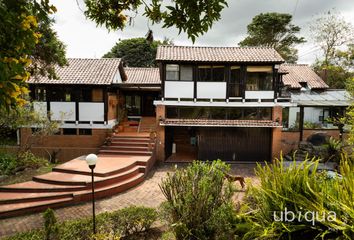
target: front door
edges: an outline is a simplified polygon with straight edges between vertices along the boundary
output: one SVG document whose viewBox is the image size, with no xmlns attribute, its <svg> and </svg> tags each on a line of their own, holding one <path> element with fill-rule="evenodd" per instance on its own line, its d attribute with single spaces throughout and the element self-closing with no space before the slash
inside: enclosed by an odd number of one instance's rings
<svg viewBox="0 0 354 240">
<path fill-rule="evenodd" d="M 146 93 L 143 97 L 142 108 L 142 116 L 154 116 L 155 114 L 155 109 L 153 103 L 154 99 L 155 101 L 155 96 L 151 95 L 146 95 Z"/>
<path fill-rule="evenodd" d="M 141 96 L 136 94 L 126 94 L 125 97 L 125 102 L 127 114 L 129 116 L 141 116 Z"/>
<path fill-rule="evenodd" d="M 127 113 L 128 116 L 154 116 L 155 114 L 155 107 L 153 103 L 158 97 L 158 93 L 156 92 L 129 92 L 125 93 L 125 101 Z"/>
</svg>

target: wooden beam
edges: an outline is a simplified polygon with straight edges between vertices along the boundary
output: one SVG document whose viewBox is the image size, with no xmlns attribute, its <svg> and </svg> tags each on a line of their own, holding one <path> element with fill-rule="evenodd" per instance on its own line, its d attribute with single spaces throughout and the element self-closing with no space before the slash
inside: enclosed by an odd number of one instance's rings
<svg viewBox="0 0 354 240">
<path fill-rule="evenodd" d="M 304 119 L 304 107 L 302 106 L 300 106 L 300 113 L 299 126 L 300 136 L 299 140 L 300 142 L 303 141 L 303 135 Z"/>
</svg>

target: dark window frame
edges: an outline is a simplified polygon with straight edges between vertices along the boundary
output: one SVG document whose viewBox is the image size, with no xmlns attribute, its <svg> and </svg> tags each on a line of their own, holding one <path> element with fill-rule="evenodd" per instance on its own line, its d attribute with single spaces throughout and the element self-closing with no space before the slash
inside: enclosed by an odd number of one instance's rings
<svg viewBox="0 0 354 240">
<path fill-rule="evenodd" d="M 172 81 L 189 82 L 193 82 L 195 77 L 194 74 L 194 66 L 191 64 L 177 64 L 169 63 L 171 64 L 166 64 L 165 67 L 165 80 L 168 81 Z M 178 66 L 178 75 L 178 79 L 168 79 L 167 76 L 168 71 L 167 68 L 168 65 L 174 65 Z M 182 79 L 181 78 L 181 73 L 182 67 L 190 67 L 192 70 L 192 78 L 190 80 Z M 177 72 L 177 71 L 173 71 L 176 72 Z"/>
<path fill-rule="evenodd" d="M 225 82 L 227 81 L 226 76 L 227 76 L 226 72 L 227 66 L 224 64 L 207 64 L 203 65 L 197 65 L 197 67 L 198 77 L 197 82 Z M 201 75 L 199 70 L 201 69 L 205 69 L 206 68 L 201 68 L 201 66 L 210 66 L 210 79 L 208 80 L 201 80 L 200 77 Z M 219 69 L 222 68 L 223 70 L 223 80 L 221 81 L 215 81 L 214 74 L 214 69 Z"/>
</svg>

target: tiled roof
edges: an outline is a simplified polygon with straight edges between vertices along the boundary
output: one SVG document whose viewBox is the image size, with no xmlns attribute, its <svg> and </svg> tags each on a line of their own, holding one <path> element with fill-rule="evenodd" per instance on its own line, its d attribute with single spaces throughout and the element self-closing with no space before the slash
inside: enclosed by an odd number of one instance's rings
<svg viewBox="0 0 354 240">
<path fill-rule="evenodd" d="M 165 126 L 197 126 L 218 127 L 269 127 L 267 128 L 281 127 L 281 124 L 277 122 L 270 120 L 227 120 L 205 119 L 165 119 L 160 121 L 160 125 Z"/>
<path fill-rule="evenodd" d="M 57 75 L 60 79 L 50 79 L 46 77 L 41 76 L 35 77 L 30 78 L 29 83 L 61 84 L 82 84 L 105 85 L 110 85 L 116 78 L 119 73 L 119 66 L 122 60 L 118 58 L 87 59 L 75 58 L 68 58 L 68 66 L 62 67 L 56 66 L 55 69 Z"/>
<path fill-rule="evenodd" d="M 284 62 L 284 60 L 273 48 L 257 47 L 206 47 L 184 46 L 158 46 L 156 60 L 169 61 L 185 61 L 208 62 Z"/>
<path fill-rule="evenodd" d="M 291 89 L 292 88 L 301 88 L 300 82 L 306 82 L 309 88 L 321 89 L 328 88 L 328 86 L 307 64 L 282 64 L 279 69 L 281 73 L 287 72 L 287 74 L 283 75 L 283 81 L 284 85 L 289 85 Z"/>
<path fill-rule="evenodd" d="M 127 80 L 123 83 L 130 84 L 161 84 L 161 82 L 159 72 L 159 68 L 143 68 L 133 67 L 135 68 L 126 67 L 124 70 L 127 76 Z"/>
</svg>

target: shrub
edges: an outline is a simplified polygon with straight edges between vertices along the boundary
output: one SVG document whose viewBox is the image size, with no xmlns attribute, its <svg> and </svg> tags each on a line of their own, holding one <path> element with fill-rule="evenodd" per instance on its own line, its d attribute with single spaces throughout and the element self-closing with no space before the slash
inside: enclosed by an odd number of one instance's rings
<svg viewBox="0 0 354 240">
<path fill-rule="evenodd" d="M 57 219 L 56 219 L 54 211 L 51 209 L 49 208 L 43 213 L 44 225 L 45 239 L 47 240 L 51 240 L 58 239 L 58 230 Z"/>
<path fill-rule="evenodd" d="M 116 240 L 121 239 L 122 234 L 124 234 L 125 239 L 135 239 L 135 235 L 144 231 L 148 231 L 153 223 L 157 220 L 157 213 L 155 209 L 144 207 L 131 206 L 111 213 L 101 213 L 96 216 L 96 226 L 97 234 L 93 236 L 92 225 L 92 217 L 58 223 L 56 222 L 56 218 L 53 210 L 49 209 L 43 214 L 44 220 L 44 229 L 16 235 L 6 239 L 8 240 L 41 240 L 45 239 L 56 240 L 102 240 Z"/>
<path fill-rule="evenodd" d="M 113 232 L 119 232 L 123 236 L 133 235 L 150 229 L 152 224 L 157 220 L 157 213 L 155 209 L 141 206 L 133 206 L 124 208 L 115 212 L 111 213 L 111 217 L 113 226 Z"/>
<path fill-rule="evenodd" d="M 354 239 L 354 166 L 350 164 L 344 155 L 340 167 L 342 177 L 329 178 L 327 172 L 317 173 L 318 161 L 312 161 L 306 160 L 299 165 L 295 162 L 288 168 L 284 168 L 282 158 L 278 161 L 271 165 L 267 164 L 263 167 L 259 165 L 256 170 L 256 174 L 260 179 L 260 187 L 254 186 L 250 188 L 247 194 L 252 213 L 248 219 L 253 225 L 252 229 L 244 237 L 248 239 Z M 296 213 L 294 221 L 287 221 L 284 216 L 288 212 Z M 293 218 L 291 213 L 289 217 Z"/>
<path fill-rule="evenodd" d="M 225 178 L 225 173 L 230 171 L 230 167 L 219 160 L 208 163 L 196 161 L 184 169 L 177 170 L 174 174 L 168 174 L 167 178 L 162 181 L 160 187 L 167 200 L 162 206 L 163 211 L 165 218 L 170 224 L 177 240 L 182 239 L 229 239 L 225 236 L 229 236 L 232 231 L 229 224 L 230 220 L 234 218 L 235 211 L 232 205 L 232 196 L 235 190 L 230 183 Z"/>
<path fill-rule="evenodd" d="M 5 238 L 5 240 L 41 240 L 45 239 L 44 236 L 44 232 L 41 230 L 35 230 L 27 232 L 24 233 L 20 233 L 10 237 Z"/>
<path fill-rule="evenodd" d="M 45 159 L 37 157 L 32 153 L 28 151 L 26 152 L 22 152 L 17 155 L 10 153 L 8 153 L 0 152 L 0 175 L 12 175 L 19 171 L 21 171 L 27 168 L 30 168 L 35 169 L 48 164 L 48 161 Z"/>
</svg>

